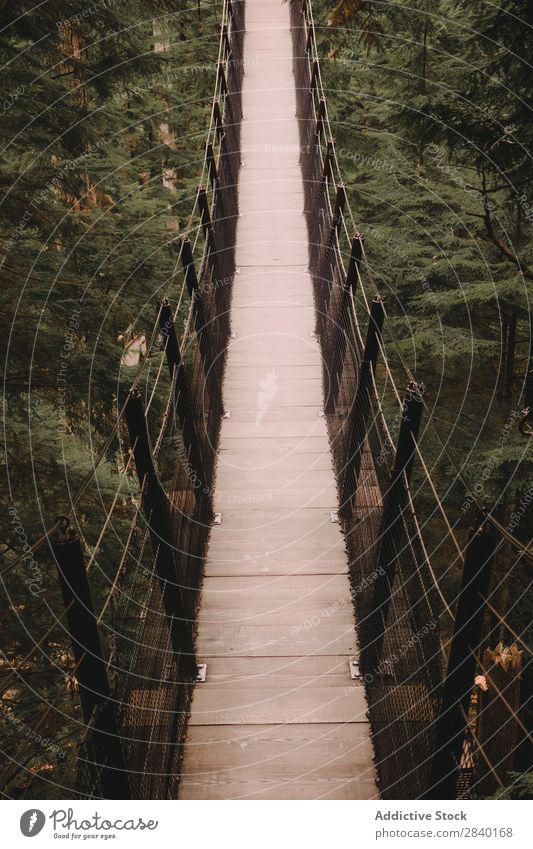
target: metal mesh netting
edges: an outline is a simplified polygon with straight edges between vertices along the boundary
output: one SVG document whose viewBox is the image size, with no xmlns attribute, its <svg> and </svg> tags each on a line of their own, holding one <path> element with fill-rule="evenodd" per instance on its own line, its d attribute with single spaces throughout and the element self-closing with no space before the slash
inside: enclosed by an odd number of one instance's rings
<svg viewBox="0 0 533 849">
<path fill-rule="evenodd" d="M 153 447 L 154 470 L 145 474 L 141 494 L 142 510 L 130 536 L 106 612 L 99 623 L 112 649 L 107 668 L 112 685 L 112 700 L 94 717 L 80 754 L 78 780 L 80 794 L 99 797 L 115 795 L 125 773 L 131 798 L 176 799 L 192 687 L 196 678 L 195 641 L 197 609 L 207 542 L 212 520 L 212 501 L 216 452 L 223 408 L 221 390 L 227 342 L 230 330 L 229 311 L 235 263 L 234 247 L 238 207 L 237 186 L 240 156 L 241 87 L 243 71 L 244 2 L 224 3 L 221 31 L 221 52 L 209 135 L 206 146 L 207 185 L 199 187 L 196 208 L 196 238 L 180 242 L 180 256 L 191 304 L 173 374 L 172 389 L 163 426 Z M 130 416 L 143 416 L 142 398 L 132 397 Z M 141 473 L 138 449 L 140 437 L 131 431 L 137 471 Z M 197 271 L 194 258 L 195 247 L 201 235 L 203 248 Z M 163 336 L 174 337 L 172 316 L 162 328 Z M 122 757 L 109 745 L 118 729 Z M 168 303 L 161 308 L 171 315 Z"/>
<path fill-rule="evenodd" d="M 361 290 L 360 272 L 364 262 L 363 238 L 349 229 L 351 217 L 345 212 L 346 190 L 340 178 L 333 139 L 328 136 L 328 118 L 315 42 L 311 3 L 295 0 L 291 3 L 299 123 L 310 249 L 310 265 L 314 286 L 318 333 L 323 356 L 326 412 L 341 500 L 341 511 L 348 552 L 361 651 L 361 667 L 364 677 L 381 791 L 384 798 L 418 798 L 428 785 L 441 678 L 441 656 L 433 584 L 429 575 L 426 554 L 417 528 L 405 473 L 394 473 L 394 446 L 382 412 L 371 366 L 363 364 L 364 347 L 357 315 L 370 316 L 371 308 Z"/>
</svg>

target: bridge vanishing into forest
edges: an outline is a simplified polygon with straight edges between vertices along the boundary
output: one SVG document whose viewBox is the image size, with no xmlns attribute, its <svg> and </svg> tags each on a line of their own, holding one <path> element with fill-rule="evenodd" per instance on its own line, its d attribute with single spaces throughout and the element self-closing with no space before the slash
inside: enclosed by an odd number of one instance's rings
<svg viewBox="0 0 533 849">
<path fill-rule="evenodd" d="M 156 438 L 150 434 L 147 405 L 135 382 L 119 417 L 127 423 L 132 449 L 127 469 L 138 474 L 142 497 L 102 611 L 96 617 L 81 543 L 64 518 L 48 534 L 58 567 L 86 731 L 79 753 L 77 791 L 81 798 L 284 799 L 454 798 L 466 794 L 475 777 L 498 774 L 498 764 L 511 753 L 521 727 L 515 683 L 487 667 L 481 655 L 483 616 L 488 604 L 491 563 L 505 532 L 491 516 L 481 512 L 465 546 L 457 541 L 418 445 L 424 394 L 410 374 L 406 391 L 398 392 L 381 340 L 385 311 L 365 256 L 363 237 L 355 226 L 330 129 L 310 0 L 226 0 L 223 5 L 218 70 L 202 178 L 186 237 L 179 239 L 179 261 L 190 300 L 182 338 L 178 340 L 178 316 L 167 299 L 161 302 L 151 346 L 161 333 L 172 382 L 165 418 Z M 441 594 L 413 504 L 410 483 L 415 462 L 434 501 L 430 516 L 442 524 L 452 564 L 464 571 L 461 589 L 453 614 Z M 471 699 L 474 676 L 479 667 L 496 684 L 477 711 L 498 718 L 499 726 L 472 724 Z M 379 369 L 396 404 L 396 424 L 388 430 L 377 385 Z M 444 649 L 441 625 L 446 621 L 451 644 Z"/>
</svg>

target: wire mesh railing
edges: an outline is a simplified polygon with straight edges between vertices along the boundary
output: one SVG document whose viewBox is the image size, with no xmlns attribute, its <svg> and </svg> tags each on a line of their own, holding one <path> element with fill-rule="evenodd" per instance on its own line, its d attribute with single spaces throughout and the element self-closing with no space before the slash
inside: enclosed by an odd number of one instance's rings
<svg viewBox="0 0 533 849">
<path fill-rule="evenodd" d="M 217 446 L 222 413 L 222 381 L 226 348 L 230 332 L 229 309 L 235 262 L 235 236 L 238 213 L 237 185 L 240 157 L 241 89 L 243 66 L 244 3 L 225 2 L 221 22 L 221 43 L 210 127 L 205 148 L 205 185 L 199 185 L 195 209 L 197 238 L 191 239 L 193 228 L 179 243 L 179 256 L 191 305 L 180 347 L 170 303 L 165 300 L 160 308 L 159 319 L 172 385 L 163 427 L 152 450 L 140 394 L 130 393 L 125 415 L 142 492 L 139 536 L 144 540 L 148 534 L 154 559 L 150 572 L 133 556 L 132 569 L 125 569 L 122 588 L 111 610 L 109 627 L 117 637 L 108 668 L 114 679 L 113 695 L 124 757 L 117 769 L 126 768 L 132 798 L 176 798 L 190 699 L 197 672 L 195 653 L 195 630 L 204 556 L 213 515 L 212 502 Z M 109 762 L 99 765 L 94 744 L 101 736 L 98 728 L 86 737 L 87 756 L 81 774 L 86 794 L 101 795 L 102 767 L 117 771 Z M 194 263 L 199 234 L 203 247 L 199 263 Z"/>
</svg>

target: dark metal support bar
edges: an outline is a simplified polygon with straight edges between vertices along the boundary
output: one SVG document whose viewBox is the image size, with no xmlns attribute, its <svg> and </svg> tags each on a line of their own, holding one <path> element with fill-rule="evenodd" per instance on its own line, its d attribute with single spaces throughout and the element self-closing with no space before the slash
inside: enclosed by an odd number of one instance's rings
<svg viewBox="0 0 533 849">
<path fill-rule="evenodd" d="M 217 88 L 220 83 L 220 90 L 225 97 L 228 93 L 228 88 L 224 68 L 222 63 L 218 63 L 218 75 Z"/>
<path fill-rule="evenodd" d="M 357 288 L 361 263 L 363 254 L 364 240 L 364 235 L 357 233 L 353 235 L 349 263 L 346 278 L 345 289 L 351 289 L 354 294 Z"/>
<path fill-rule="evenodd" d="M 364 352 L 358 379 L 358 383 L 350 423 L 350 439 L 348 451 L 348 458 L 344 471 L 341 488 L 341 514 L 347 518 L 351 517 L 356 493 L 362 460 L 362 454 L 368 426 L 373 378 L 376 366 L 385 314 L 383 300 L 376 296 L 372 301 Z"/>
<path fill-rule="evenodd" d="M 222 115 L 219 100 L 214 100 L 213 114 L 217 138 L 219 145 L 224 135 L 224 129 Z"/>
<path fill-rule="evenodd" d="M 377 560 L 378 577 L 374 584 L 371 607 L 371 613 L 365 624 L 366 637 L 363 641 L 364 647 L 361 657 L 364 673 L 375 674 L 380 660 L 397 566 L 398 551 L 403 539 L 403 520 L 407 505 L 406 495 L 412 472 L 423 407 L 421 390 L 418 384 L 410 382 L 407 388 L 403 407 L 403 411 L 390 485 L 384 496 L 383 514 L 379 536 L 379 550 Z"/>
<path fill-rule="evenodd" d="M 379 296 L 375 296 L 372 301 L 367 334 L 363 356 L 363 361 L 371 364 L 373 374 L 375 371 L 381 342 L 385 313 L 384 304 L 383 299 Z"/>
<path fill-rule="evenodd" d="M 339 303 L 338 312 L 334 320 L 331 370 L 329 375 L 328 392 L 324 408 L 329 415 L 335 412 L 346 351 L 348 344 L 358 347 L 358 343 L 354 336 L 354 329 L 351 314 L 351 292 L 355 293 L 358 283 L 357 264 L 360 260 L 362 252 L 362 236 L 356 234 L 353 238 L 348 269 Z"/>
<path fill-rule="evenodd" d="M 217 189 L 218 183 L 218 175 L 216 163 L 212 143 L 208 142 L 206 146 L 206 158 L 208 169 L 209 176 L 213 190 Z"/>
<path fill-rule="evenodd" d="M 317 85 L 319 74 L 319 65 L 317 60 L 314 60 L 312 70 L 310 84 L 310 91 L 312 95 Z"/>
<path fill-rule="evenodd" d="M 60 528 L 51 539 L 51 546 L 56 562 L 59 579 L 76 666 L 76 676 L 85 725 L 92 726 L 89 752 L 100 775 L 101 785 L 105 798 L 116 799 L 131 797 L 128 779 L 116 719 L 115 704 L 111 699 L 111 693 L 91 595 L 82 546 L 78 536 L 70 530 L 67 518 L 59 520 Z"/>
<path fill-rule="evenodd" d="M 161 306 L 159 314 L 159 321 L 161 332 L 166 340 L 165 349 L 170 376 L 174 379 L 174 402 L 180 425 L 189 461 L 200 485 L 196 490 L 197 498 L 202 494 L 203 488 L 208 485 L 200 450 L 200 442 L 194 416 L 194 409 L 189 384 L 177 338 L 171 307 L 169 300 L 165 299 Z"/>
<path fill-rule="evenodd" d="M 336 232 L 340 224 L 342 214 L 343 214 L 347 198 L 346 193 L 346 187 L 344 183 L 339 183 L 337 187 L 336 196 L 332 219 L 332 227 Z"/>
<path fill-rule="evenodd" d="M 94 710 L 109 698 L 110 692 L 105 663 L 97 627 L 82 547 L 78 537 L 73 532 L 60 532 L 52 539 L 52 548 L 56 563 L 76 665 L 76 674 L 84 719 L 87 725 L 91 720 Z"/>
<path fill-rule="evenodd" d="M 316 125 L 315 134 L 315 144 L 318 145 L 322 136 L 324 135 L 324 126 L 326 111 L 326 102 L 324 97 L 321 97 L 319 103 L 318 108 Z"/>
<path fill-rule="evenodd" d="M 305 53 L 309 54 L 311 47 L 312 40 L 313 36 L 313 27 L 312 25 L 308 27 L 308 31 L 306 40 Z M 305 13 L 305 6 L 301 12 Z"/>
<path fill-rule="evenodd" d="M 337 187 L 336 196 L 329 231 L 321 248 L 321 254 L 318 266 L 317 285 L 317 330 L 320 335 L 326 330 L 331 331 L 328 321 L 332 318 L 329 314 L 329 308 L 333 275 L 333 270 L 332 266 L 339 228 L 346 199 L 346 189 L 344 184 L 340 183 Z"/>
<path fill-rule="evenodd" d="M 217 316 L 224 338 L 229 336 L 230 329 L 228 309 L 225 294 L 228 284 L 228 280 L 223 278 L 220 270 L 221 266 L 219 253 L 210 211 L 209 204 L 205 187 L 201 186 L 198 189 L 198 202 L 201 214 L 201 221 L 205 238 L 209 249 L 209 260 L 211 264 L 211 268 L 214 278 L 213 283 L 217 312 Z"/>
<path fill-rule="evenodd" d="M 184 267 L 186 284 L 193 307 L 193 314 L 196 334 L 204 368 L 205 375 L 209 376 L 208 380 L 215 381 L 216 374 L 212 367 L 212 350 L 209 337 L 213 329 L 211 323 L 207 324 L 203 301 L 199 289 L 198 279 L 194 264 L 191 245 L 189 240 L 186 236 L 182 242 L 182 262 Z"/>
<path fill-rule="evenodd" d="M 415 447 L 419 431 L 423 406 L 422 401 L 422 394 L 420 386 L 414 382 L 410 382 L 407 388 L 403 408 L 403 413 L 398 440 L 394 466 L 392 476 L 391 487 L 403 479 L 405 473 L 406 483 L 410 482 L 415 455 Z"/>
<path fill-rule="evenodd" d="M 322 177 L 322 182 L 325 183 L 327 179 L 331 179 L 332 173 L 332 164 L 334 157 L 334 139 L 328 139 L 326 152 L 324 161 Z"/>
<path fill-rule="evenodd" d="M 192 299 L 198 288 L 198 279 L 194 263 L 191 244 L 188 237 L 183 237 L 182 244 L 181 258 L 185 274 L 185 280 L 189 296 Z"/>
<path fill-rule="evenodd" d="M 147 475 L 156 476 L 149 436 L 142 400 L 139 390 L 133 388 L 128 395 L 125 411 L 125 415 L 131 444 L 134 455 L 136 470 L 141 488 Z"/>
<path fill-rule="evenodd" d="M 222 36 L 225 48 L 225 52 L 227 60 L 231 60 L 232 56 L 232 52 L 231 41 L 228 32 L 228 28 L 225 23 L 222 28 Z"/>
<path fill-rule="evenodd" d="M 188 657 L 191 653 L 191 647 L 187 645 L 187 631 L 184 612 L 183 588 L 179 578 L 179 559 L 182 553 L 173 546 L 173 518 L 171 505 L 158 477 L 154 465 L 142 399 L 138 390 L 132 389 L 129 394 L 125 410 L 125 414 L 131 443 L 134 453 L 139 481 L 141 487 L 144 512 L 148 525 L 155 562 L 155 572 L 160 583 L 162 599 L 169 630 L 170 639 L 174 653 L 178 657 L 184 655 Z"/>
<path fill-rule="evenodd" d="M 207 239 L 212 229 L 212 224 L 208 200 L 205 186 L 198 186 L 198 203 L 201 215 L 201 221 L 204 237 Z"/>
<path fill-rule="evenodd" d="M 430 799 L 455 799 L 457 781 L 471 695 L 476 667 L 476 655 L 480 650 L 484 609 L 484 600 L 488 594 L 496 540 L 490 525 L 483 513 L 471 530 L 466 550 L 462 578 L 442 699 L 435 735 L 435 752 L 432 763 L 429 789 L 423 798 Z"/>
<path fill-rule="evenodd" d="M 174 374 L 174 368 L 178 369 L 182 363 L 181 353 L 179 347 L 170 301 L 166 297 L 160 305 L 159 312 L 159 326 L 164 339 L 164 347 L 171 379 Z"/>
</svg>

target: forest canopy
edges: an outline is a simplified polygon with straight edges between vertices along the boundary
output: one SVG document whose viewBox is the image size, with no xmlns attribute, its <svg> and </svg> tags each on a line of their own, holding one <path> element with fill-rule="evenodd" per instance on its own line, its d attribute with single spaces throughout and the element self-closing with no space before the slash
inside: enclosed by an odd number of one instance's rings
<svg viewBox="0 0 533 849">
<path fill-rule="evenodd" d="M 189 226 L 210 115 L 219 37 L 221 2 L 166 0 L 48 0 L 0 1 L 3 96 L 0 100 L 0 343 L 4 373 L 0 568 L 19 561 L 5 579 L 8 614 L 3 621 L 2 670 L 17 669 L 18 677 L 5 694 L 0 726 L 10 758 L 20 749 L 22 727 L 41 721 L 51 742 L 44 760 L 25 750 L 21 770 L 12 763 L 4 782 L 12 795 L 26 793 L 34 775 L 61 776 L 79 737 L 79 706 L 53 671 L 73 667 L 67 634 L 50 636 L 37 658 L 24 659 L 62 605 L 48 547 L 21 563 L 20 557 L 69 506 L 83 482 L 84 490 L 72 520 L 102 575 L 102 588 L 95 577 L 96 598 L 107 583 L 125 542 L 138 497 L 136 481 L 123 473 L 128 459 L 127 433 L 116 417 L 135 373 L 123 355 L 129 342 L 153 337 L 159 299 L 169 294 L 178 300 L 183 280 L 177 269 L 177 240 Z M 432 423 L 425 422 L 420 439 L 445 509 L 465 537 L 477 502 L 494 510 L 501 524 L 527 545 L 532 538 L 533 316 L 533 136 L 530 52 L 533 3 L 512 0 L 489 3 L 466 0 L 314 0 L 316 30 L 337 154 L 365 244 L 370 274 L 388 309 L 383 341 L 397 382 L 403 386 L 412 371 L 423 384 Z M 496 605 L 519 634 L 530 638 L 533 604 L 527 594 L 532 572 L 504 547 L 494 576 Z M 169 387 L 160 344 L 153 345 L 139 385 L 149 407 L 153 433 L 163 418 Z M 454 599 L 461 574 L 448 568 L 449 549 L 439 546 L 439 525 L 425 531 L 448 597 Z M 98 538 L 121 477 L 125 478 L 110 533 Z M 431 496 L 415 473 L 416 504 L 422 516 Z M 62 709 L 46 719 L 47 702 L 60 698 Z M 105 456 L 93 475 L 94 460 L 104 445 Z M 384 388 L 388 379 L 381 369 L 377 383 Z M 384 415 L 394 415 L 384 393 Z M 105 443 L 116 426 L 116 440 Z"/>
</svg>

